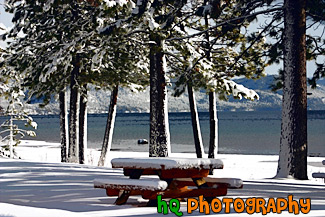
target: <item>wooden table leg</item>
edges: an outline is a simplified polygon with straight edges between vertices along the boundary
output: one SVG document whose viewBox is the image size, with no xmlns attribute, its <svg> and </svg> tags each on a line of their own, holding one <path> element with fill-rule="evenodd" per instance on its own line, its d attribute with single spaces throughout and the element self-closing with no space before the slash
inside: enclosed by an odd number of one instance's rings
<svg viewBox="0 0 325 217">
<path fill-rule="evenodd" d="M 131 193 L 131 191 L 124 190 L 121 195 L 119 195 L 115 202 L 116 205 L 122 205 L 126 203 Z"/>
<path fill-rule="evenodd" d="M 148 203 L 145 205 L 148 207 L 157 207 L 158 203 L 157 204 L 157 199 L 149 199 Z"/>
<path fill-rule="evenodd" d="M 193 181 L 195 185 L 199 188 L 209 187 L 207 183 L 203 177 L 199 178 L 192 178 Z"/>
<path fill-rule="evenodd" d="M 123 193 L 119 195 L 115 202 L 116 205 L 122 205 L 126 203 L 128 199 L 131 194 L 131 191 L 127 190 L 123 190 L 122 192 Z M 132 170 L 130 175 L 130 179 L 139 179 L 141 176 L 143 172 L 143 170 L 139 169 L 134 169 L 136 170 Z"/>
<path fill-rule="evenodd" d="M 141 176 L 143 172 L 143 170 L 142 169 L 138 169 L 136 170 L 132 170 L 132 171 L 130 175 L 130 179 L 139 179 Z"/>
<path fill-rule="evenodd" d="M 198 188 L 198 189 L 205 188 L 209 188 L 209 187 L 207 183 L 203 177 L 199 178 L 192 178 L 193 181 Z M 205 197 L 205 200 L 209 203 L 213 202 L 211 201 L 216 197 Z"/>
</svg>

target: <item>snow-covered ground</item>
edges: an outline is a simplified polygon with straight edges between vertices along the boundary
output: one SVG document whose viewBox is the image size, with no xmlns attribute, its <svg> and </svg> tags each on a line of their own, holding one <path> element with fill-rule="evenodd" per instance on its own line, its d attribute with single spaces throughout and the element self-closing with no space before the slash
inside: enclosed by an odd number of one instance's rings
<svg viewBox="0 0 325 217">
<path fill-rule="evenodd" d="M 22 159 L 12 159 L 0 158 L 0 217 L 11 217 L 72 216 L 92 216 L 96 217 L 119 216 L 164 216 L 157 213 L 157 207 L 145 207 L 146 200 L 136 196 L 130 197 L 127 204 L 122 206 L 114 206 L 115 197 L 107 197 L 104 189 L 93 189 L 93 179 L 103 179 L 110 175 L 123 175 L 122 169 L 112 169 L 109 164 L 105 167 L 95 167 L 100 153 L 94 150 L 89 150 L 89 165 L 65 164 L 60 163 L 60 153 L 59 144 L 36 141 L 25 141 L 15 149 Z M 302 198 L 311 198 L 311 211 L 307 214 L 299 214 L 303 216 L 325 217 L 325 185 L 322 179 L 313 179 L 311 175 L 314 172 L 325 172 L 325 167 L 320 163 L 324 158 L 314 157 L 308 159 L 308 173 L 310 180 L 304 181 L 285 179 L 273 179 L 277 168 L 277 156 L 235 155 L 218 155 L 224 163 L 224 169 L 216 171 L 214 176 L 240 178 L 244 180 L 244 189 L 228 190 L 227 198 L 245 198 L 259 197 L 267 199 L 272 198 L 285 198 L 289 195 L 293 195 L 295 200 Z M 119 152 L 114 151 L 109 154 L 109 158 L 124 157 L 146 157 L 149 153 Z M 195 210 L 191 215 L 187 213 L 187 203 L 182 201 L 180 210 L 186 216 L 198 216 L 206 215 Z M 232 207 L 229 214 L 222 213 L 210 215 L 227 216 L 250 216 L 244 213 L 237 214 Z M 195 154 L 173 153 L 171 157 L 195 157 Z M 284 211 L 280 214 L 270 213 L 265 216 L 295 216 Z M 261 212 L 252 216 L 262 216 Z M 168 214 L 172 216 L 177 216 L 173 213 Z"/>
</svg>

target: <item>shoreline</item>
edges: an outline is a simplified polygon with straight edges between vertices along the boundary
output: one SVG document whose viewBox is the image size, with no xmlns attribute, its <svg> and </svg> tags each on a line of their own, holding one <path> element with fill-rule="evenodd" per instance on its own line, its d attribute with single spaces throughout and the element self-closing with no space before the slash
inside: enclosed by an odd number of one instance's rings
<svg viewBox="0 0 325 217">
<path fill-rule="evenodd" d="M 268 179 L 272 178 L 276 175 L 278 160 L 278 155 L 266 155 L 244 154 L 218 154 L 217 158 L 222 160 L 224 163 L 224 168 L 219 175 L 233 177 L 234 173 L 236 178 L 254 179 Z M 19 157 L 23 160 L 57 163 L 61 163 L 60 143 L 52 143 L 44 141 L 28 140 L 23 140 L 15 149 Z M 325 168 L 322 164 L 323 157 L 308 157 L 308 176 L 310 181 L 315 181 L 316 183 L 323 182 L 321 179 L 315 179 L 311 178 L 313 172 L 325 172 Z M 112 150 L 107 156 L 105 167 L 111 168 L 110 160 L 118 157 L 148 157 L 148 152 L 128 151 L 120 151 Z M 87 165 L 96 167 L 100 156 L 100 151 L 92 148 L 87 148 Z M 196 153 L 185 153 L 171 152 L 170 157 L 196 158 Z M 242 170 L 246 171 L 245 177 Z M 203 158 L 207 158 L 207 154 L 205 154 Z M 259 169 L 263 167 L 263 170 Z"/>
<path fill-rule="evenodd" d="M 49 142 L 40 140 L 36 140 L 30 139 L 32 140 L 26 139 L 22 139 L 20 144 L 16 147 L 30 147 L 37 146 L 38 143 L 40 147 L 43 146 L 51 146 L 54 148 L 60 148 L 60 143 L 58 142 Z M 249 155 L 256 156 L 254 155 L 261 156 L 278 156 L 278 154 L 277 153 L 271 154 L 259 154 L 239 153 L 226 153 L 222 151 L 217 154 L 228 155 Z M 111 147 L 111 151 L 116 152 L 131 152 L 129 151 L 125 151 L 130 149 L 127 149 L 119 148 L 115 147 Z M 308 157 L 313 158 L 311 157 L 316 157 L 325 158 L 325 156 L 320 153 L 308 153 Z M 172 152 L 174 155 L 174 153 L 185 154 L 195 154 L 195 150 L 193 148 L 193 151 L 189 152 L 184 151 Z M 88 147 L 88 150 L 99 151 L 100 153 L 100 148 Z M 135 147 L 141 147 L 139 148 L 149 145 L 147 144 L 144 145 L 140 144 L 134 144 Z M 188 145 L 182 144 L 174 144 L 172 145 L 179 146 L 186 146 Z M 141 151 L 135 150 L 132 152 L 147 152 L 145 151 Z M 111 145 L 114 146 L 114 145 L 115 144 Z M 207 152 L 207 150 L 204 151 Z M 193 146 L 194 148 L 194 143 Z"/>
</svg>

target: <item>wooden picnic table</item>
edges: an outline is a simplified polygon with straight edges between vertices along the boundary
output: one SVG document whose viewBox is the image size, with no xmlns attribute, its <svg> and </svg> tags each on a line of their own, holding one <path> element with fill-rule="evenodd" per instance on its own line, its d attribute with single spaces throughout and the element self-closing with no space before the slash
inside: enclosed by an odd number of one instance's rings
<svg viewBox="0 0 325 217">
<path fill-rule="evenodd" d="M 119 205 L 126 203 L 126 202 L 130 195 L 142 195 L 142 197 L 154 203 L 158 195 L 160 195 L 164 198 L 183 198 L 196 197 L 203 195 L 206 200 L 211 200 L 217 196 L 223 196 L 227 194 L 227 188 L 238 188 L 242 187 L 242 183 L 240 179 L 227 179 L 207 178 L 211 169 L 223 169 L 223 162 L 219 159 L 185 158 L 157 157 L 149 157 L 147 158 L 118 158 L 112 159 L 111 163 L 113 168 L 123 168 L 124 176 L 129 178 L 128 180 L 120 179 L 111 180 L 105 184 L 105 181 L 98 181 L 95 185 L 95 187 L 106 188 L 107 196 L 118 196 L 118 197 L 115 203 Z M 159 177 L 154 184 L 141 177 L 146 176 L 150 176 L 154 175 Z"/>
</svg>

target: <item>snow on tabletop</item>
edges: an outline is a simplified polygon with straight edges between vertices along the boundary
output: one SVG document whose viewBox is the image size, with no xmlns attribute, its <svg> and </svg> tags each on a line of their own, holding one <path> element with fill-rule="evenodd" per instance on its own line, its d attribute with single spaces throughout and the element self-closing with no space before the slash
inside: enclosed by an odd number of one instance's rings
<svg viewBox="0 0 325 217">
<path fill-rule="evenodd" d="M 149 190 L 153 191 L 160 190 L 164 190 L 166 189 L 168 185 L 166 181 L 164 181 L 157 179 L 132 179 L 120 177 L 109 177 L 111 178 L 103 179 L 95 179 L 94 182 L 94 187 L 99 188 L 121 189 L 128 190 Z"/>
<path fill-rule="evenodd" d="M 164 170 L 173 169 L 188 169 L 192 168 L 197 169 L 219 169 L 223 168 L 223 162 L 219 159 L 187 158 L 164 157 L 149 157 L 147 158 L 118 158 L 112 159 L 111 163 L 113 168 L 121 168 L 144 169 L 166 169 Z"/>
</svg>

